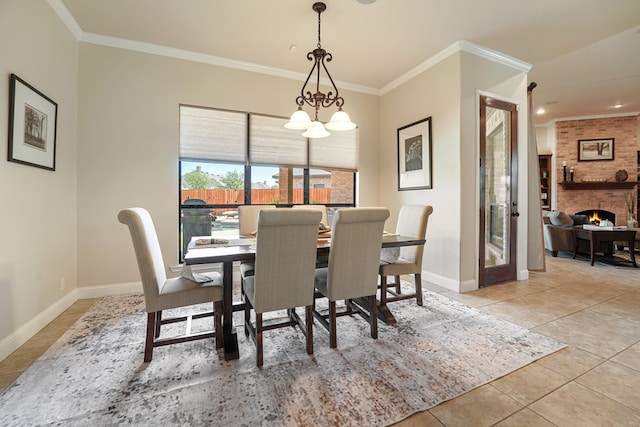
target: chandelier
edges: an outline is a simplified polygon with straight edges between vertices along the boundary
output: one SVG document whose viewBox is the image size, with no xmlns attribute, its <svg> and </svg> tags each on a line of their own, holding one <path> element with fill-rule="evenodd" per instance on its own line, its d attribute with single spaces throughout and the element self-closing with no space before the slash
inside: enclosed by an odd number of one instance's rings
<svg viewBox="0 0 640 427">
<path fill-rule="evenodd" d="M 296 99 L 297 109 L 285 125 L 286 129 L 305 130 L 303 136 L 309 138 L 322 138 L 331 135 L 326 129 L 338 131 L 355 129 L 356 124 L 351 121 L 347 113 L 342 110 L 344 99 L 340 96 L 337 88 L 324 62 L 332 61 L 332 55 L 321 47 L 321 13 L 327 9 L 324 2 L 315 2 L 311 8 L 318 14 L 318 39 L 317 48 L 307 54 L 307 60 L 315 62 L 301 90 L 300 94 Z M 325 125 L 317 119 L 320 108 L 328 108 L 335 104 L 338 109 L 332 116 L 330 121 Z M 321 70 L 323 68 L 334 90 L 325 94 L 320 91 L 320 79 Z M 315 110 L 314 120 L 312 122 L 310 117 L 302 108 L 305 103 Z M 306 88 L 314 73 L 316 73 L 315 94 Z"/>
</svg>

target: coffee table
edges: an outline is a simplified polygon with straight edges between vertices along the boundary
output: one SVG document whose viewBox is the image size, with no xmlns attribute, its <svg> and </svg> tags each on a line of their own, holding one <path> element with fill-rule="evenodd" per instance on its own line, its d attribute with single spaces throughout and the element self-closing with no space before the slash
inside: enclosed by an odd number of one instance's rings
<svg viewBox="0 0 640 427">
<path fill-rule="evenodd" d="M 578 239 L 586 240 L 590 242 L 590 254 L 591 266 L 593 266 L 595 261 L 595 248 L 599 247 L 599 242 L 607 242 L 624 241 L 629 242 L 629 251 L 631 260 L 633 267 L 637 267 L 634 251 L 635 231 L 626 229 L 622 230 L 590 230 L 579 228 L 575 228 L 575 245 L 573 258 L 575 259 L 578 251 Z"/>
</svg>

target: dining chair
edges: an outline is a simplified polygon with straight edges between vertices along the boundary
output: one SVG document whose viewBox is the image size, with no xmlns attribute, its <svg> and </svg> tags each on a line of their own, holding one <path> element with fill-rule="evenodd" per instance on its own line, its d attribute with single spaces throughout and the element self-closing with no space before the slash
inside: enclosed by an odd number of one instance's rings
<svg viewBox="0 0 640 427">
<path fill-rule="evenodd" d="M 383 306 L 388 302 L 414 298 L 419 306 L 423 305 L 421 274 L 424 245 L 400 247 L 395 258 L 381 258 L 379 267 L 380 281 L 380 302 Z M 432 205 L 403 205 L 400 210 L 395 234 L 423 239 L 425 238 L 428 220 L 433 211 Z M 414 280 L 415 292 L 408 294 L 402 294 L 400 276 L 406 274 L 414 274 Z M 395 291 L 389 289 L 387 276 L 394 276 Z"/>
<path fill-rule="evenodd" d="M 322 217 L 320 223 L 327 227 L 331 227 L 332 226 L 328 222 L 327 210 L 326 205 L 316 204 L 304 204 L 302 205 L 293 205 L 292 208 L 314 209 L 319 211 L 322 213 Z"/>
<path fill-rule="evenodd" d="M 314 299 L 314 277 L 317 248 L 317 230 L 322 215 L 316 210 L 289 209 L 261 210 L 258 217 L 254 276 L 242 277 L 243 299 L 245 306 L 245 335 L 250 335 L 256 346 L 256 363 L 259 368 L 263 365 L 263 331 L 279 328 L 298 325 L 306 337 L 306 352 L 313 355 L 313 320 L 312 307 Z M 263 313 L 287 309 L 287 321 L 272 319 L 268 322 L 263 321 Z M 305 307 L 305 322 L 296 314 L 295 307 Z M 251 308 L 255 314 L 255 326 L 251 321 Z"/>
<path fill-rule="evenodd" d="M 303 205 L 293 205 L 292 208 L 304 208 L 317 210 L 322 213 L 322 217 L 320 222 L 321 226 L 319 231 L 326 230 L 328 226 L 329 231 L 332 225 L 328 223 L 327 209 L 325 205 L 315 204 L 307 204 Z M 328 267 L 328 254 L 318 254 L 316 261 L 316 268 Z"/>
<path fill-rule="evenodd" d="M 257 230 L 257 221 L 259 212 L 266 209 L 276 209 L 276 205 L 242 205 L 238 207 L 239 236 L 251 237 L 255 235 Z M 254 261 L 244 261 L 240 263 L 240 270 L 241 276 L 249 276 L 254 274 Z"/>
<path fill-rule="evenodd" d="M 257 230 L 257 221 L 259 212 L 265 209 L 275 209 L 276 205 L 242 205 L 238 206 L 238 210 L 239 232 L 240 236 L 253 236 Z"/>
<path fill-rule="evenodd" d="M 335 213 L 329 256 L 328 267 L 316 269 L 315 278 L 315 289 L 330 302 L 328 314 L 320 313 L 314 304 L 314 315 L 321 325 L 329 331 L 331 348 L 337 348 L 337 317 L 346 315 L 359 314 L 369 322 L 371 335 L 374 339 L 378 337 L 377 318 L 377 277 L 385 219 L 389 218 L 389 210 L 385 208 L 342 208 Z M 337 300 L 345 300 L 345 308 L 338 313 L 336 304 Z M 354 299 L 362 299 L 364 302 L 355 302 Z"/>
<path fill-rule="evenodd" d="M 199 278 L 205 282 L 196 282 L 183 277 L 167 278 L 165 266 L 155 227 L 149 212 L 142 208 L 130 208 L 119 211 L 118 221 L 128 226 L 133 244 L 143 288 L 147 321 L 144 362 L 151 362 L 154 347 L 214 337 L 216 348 L 221 348 L 223 344 L 222 331 L 222 278 L 218 272 L 198 273 Z M 213 303 L 213 312 L 167 318 L 162 317 L 163 310 L 185 307 L 203 303 Z M 161 325 L 186 321 L 186 331 L 183 335 L 160 339 Z M 212 315 L 214 319 L 214 330 L 195 333 L 191 333 L 191 319 Z"/>
</svg>

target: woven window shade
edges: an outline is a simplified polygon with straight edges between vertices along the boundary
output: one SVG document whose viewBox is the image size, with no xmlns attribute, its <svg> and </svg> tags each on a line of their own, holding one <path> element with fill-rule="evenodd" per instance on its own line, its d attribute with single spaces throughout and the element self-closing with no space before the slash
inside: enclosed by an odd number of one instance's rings
<svg viewBox="0 0 640 427">
<path fill-rule="evenodd" d="M 199 107 L 180 106 L 180 159 L 202 159 L 226 162 L 247 163 L 247 113 L 235 112 L 211 109 Z"/>
<path fill-rule="evenodd" d="M 359 147 L 358 128 L 347 131 L 333 131 L 329 137 L 318 139 L 310 139 L 309 156 L 309 167 L 332 169 L 337 169 L 356 172 L 358 168 L 358 153 Z"/>
<path fill-rule="evenodd" d="M 301 133 L 284 128 L 284 124 L 289 120 L 286 119 L 252 114 L 250 128 L 250 164 L 257 165 L 270 165 L 296 167 L 306 167 L 308 158 L 307 151 L 307 142 L 306 138 L 302 137 Z"/>
</svg>

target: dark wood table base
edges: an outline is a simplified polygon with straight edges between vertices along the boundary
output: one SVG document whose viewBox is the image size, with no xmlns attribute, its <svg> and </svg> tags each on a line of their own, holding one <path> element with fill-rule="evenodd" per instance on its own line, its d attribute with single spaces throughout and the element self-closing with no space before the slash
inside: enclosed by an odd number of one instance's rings
<svg viewBox="0 0 640 427">
<path fill-rule="evenodd" d="M 590 242 L 590 256 L 591 266 L 593 266 L 595 262 L 595 250 L 599 245 L 600 242 L 612 242 L 613 246 L 615 241 L 629 241 L 629 251 L 632 264 L 634 268 L 637 268 L 635 257 L 634 243 L 636 234 L 635 230 L 591 230 L 576 228 L 575 231 L 575 244 L 573 257 L 575 260 L 578 250 L 578 240 L 586 240 Z"/>
</svg>

